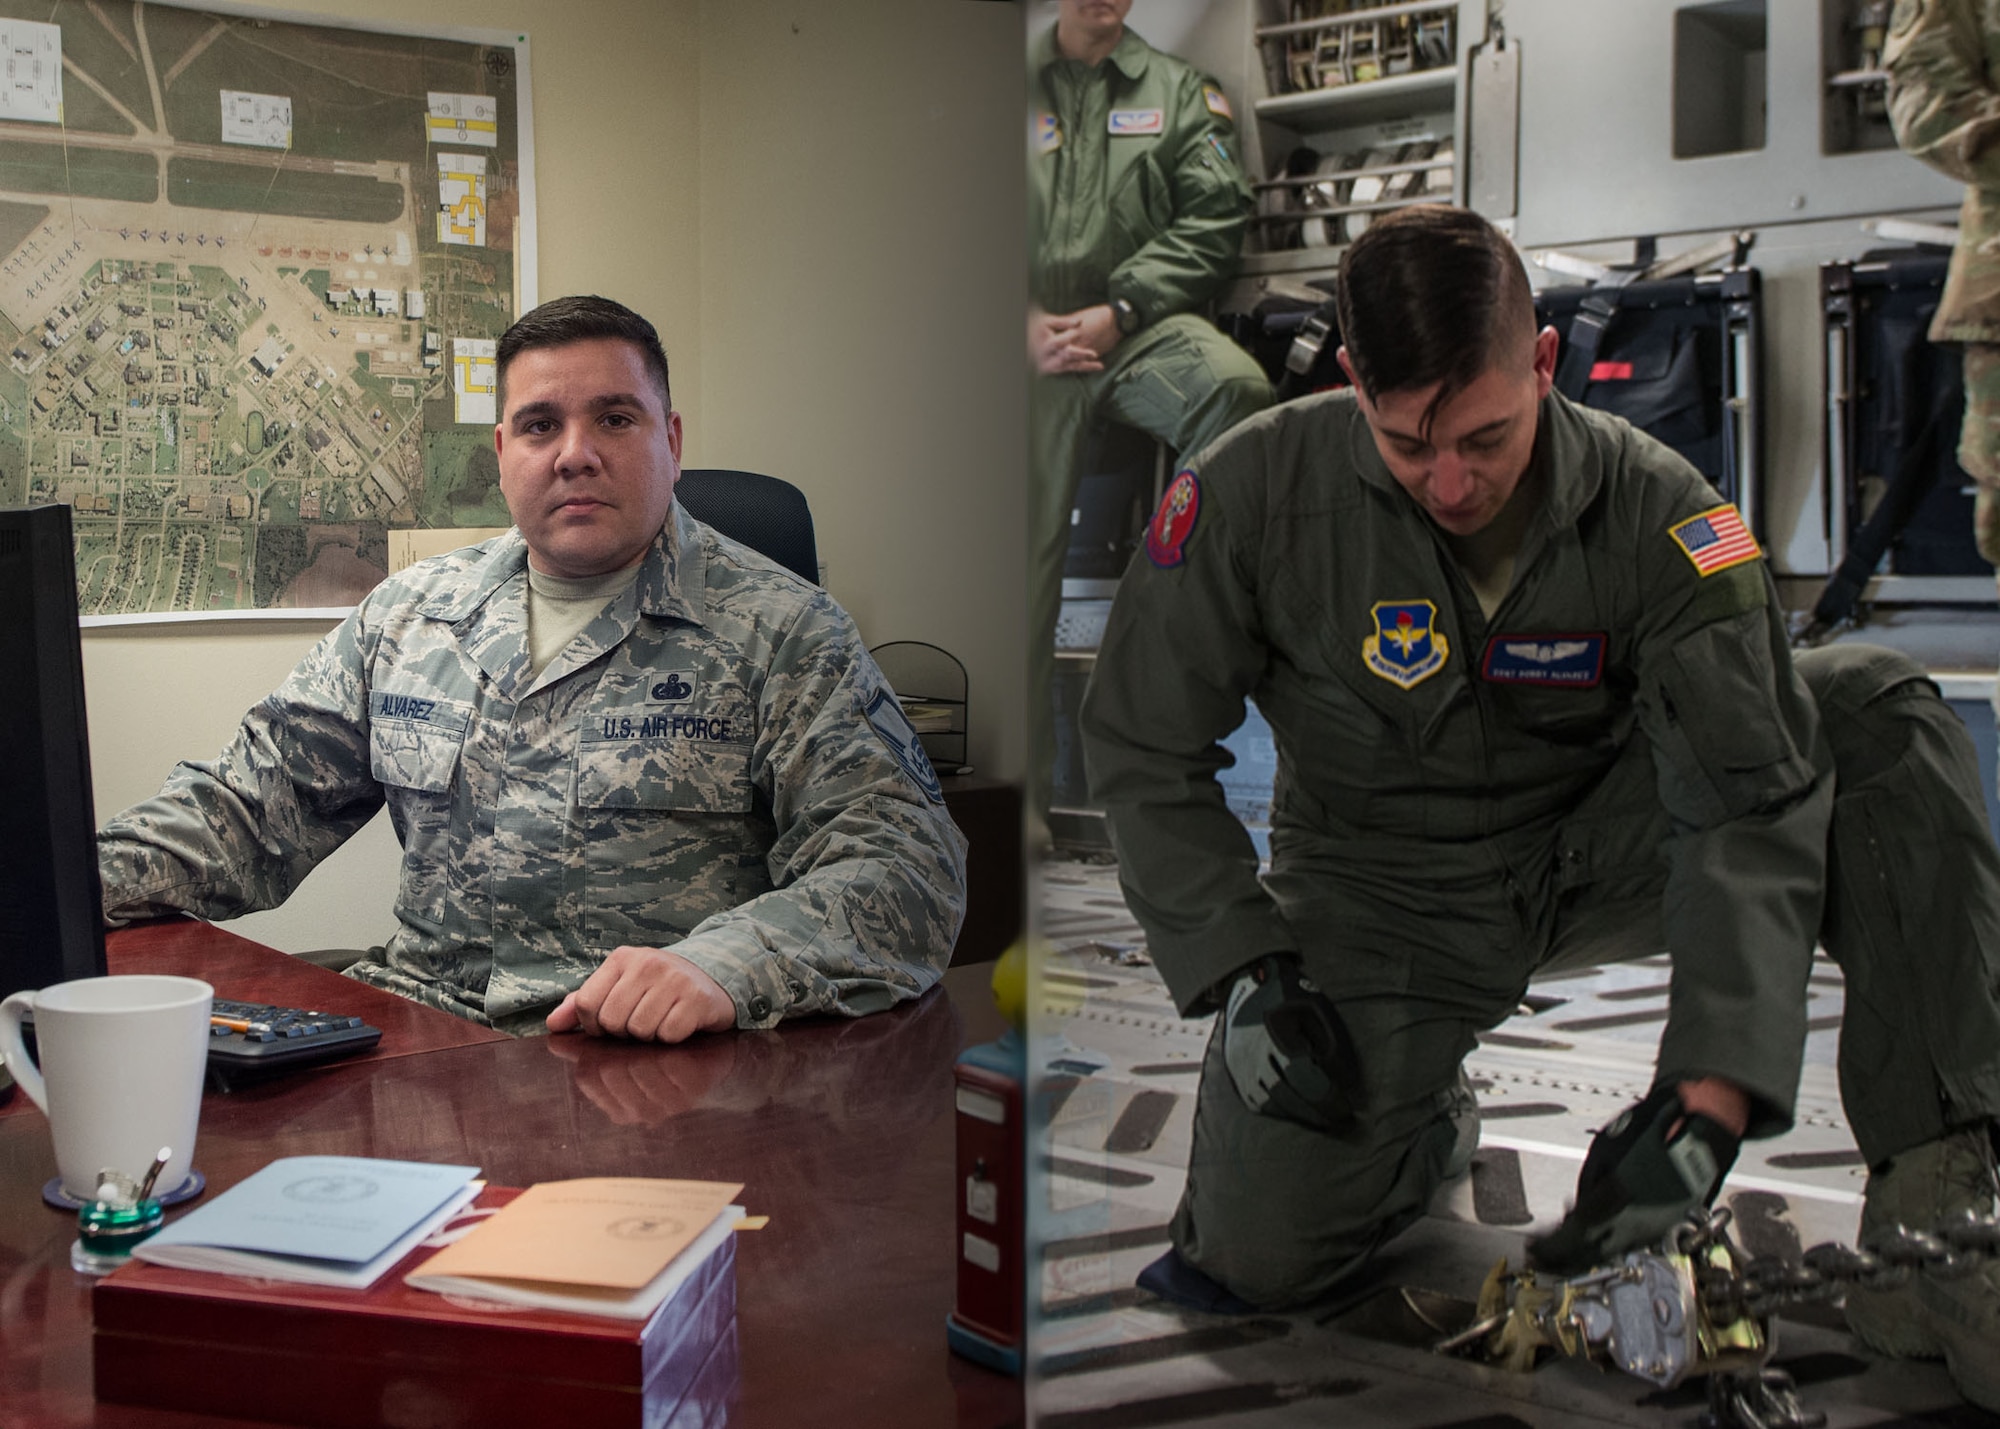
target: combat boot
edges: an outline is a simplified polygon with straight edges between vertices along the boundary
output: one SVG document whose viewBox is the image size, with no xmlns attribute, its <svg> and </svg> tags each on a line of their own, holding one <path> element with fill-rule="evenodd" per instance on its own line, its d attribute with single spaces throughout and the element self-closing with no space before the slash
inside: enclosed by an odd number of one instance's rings
<svg viewBox="0 0 2000 1429">
<path fill-rule="evenodd" d="M 1988 1261 L 1966 1274 L 1915 1273 L 1901 1285 L 1881 1290 L 1850 1290 L 1845 1313 L 1851 1330 L 1867 1347 L 1890 1357 L 1943 1358 L 1959 1391 L 1972 1403 L 2000 1413 L 2000 1261 Z M 1861 1223 L 1861 1244 L 1897 1224 L 1928 1233 L 1949 1219 L 1966 1214 L 1992 1216 L 2000 1181 L 1996 1181 L 1994 1142 L 1985 1126 L 1960 1129 L 1894 1157 L 1870 1173 Z"/>
</svg>

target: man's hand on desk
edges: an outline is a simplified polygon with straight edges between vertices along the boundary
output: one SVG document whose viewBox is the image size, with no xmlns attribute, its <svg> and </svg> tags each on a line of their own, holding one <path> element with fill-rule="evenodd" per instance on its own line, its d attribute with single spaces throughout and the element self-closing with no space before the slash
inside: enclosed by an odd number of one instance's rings
<svg viewBox="0 0 2000 1429">
<path fill-rule="evenodd" d="M 579 988 L 566 996 L 545 1021 L 550 1033 L 578 1030 L 594 1035 L 677 1043 L 700 1031 L 726 1030 L 736 1025 L 736 1008 L 721 985 L 686 958 L 665 949 L 623 946 L 615 949 Z"/>
</svg>

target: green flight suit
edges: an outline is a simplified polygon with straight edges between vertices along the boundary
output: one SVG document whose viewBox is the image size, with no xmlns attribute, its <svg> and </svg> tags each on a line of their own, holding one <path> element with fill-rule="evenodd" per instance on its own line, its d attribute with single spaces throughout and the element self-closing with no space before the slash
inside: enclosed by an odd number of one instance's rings
<svg viewBox="0 0 2000 1429">
<path fill-rule="evenodd" d="M 1719 1074 L 1752 1094 L 1752 1136 L 1790 1125 L 1805 1033 L 1806 976 L 1818 937 L 1848 974 L 1840 1073 L 1850 1123 L 1871 1164 L 2000 1106 L 2000 861 L 1987 831 L 1969 739 L 1917 666 L 1894 652 L 1846 646 L 1791 659 L 1777 599 L 1753 542 L 1691 466 L 1623 422 L 1552 397 L 1543 404 L 1534 460 L 1542 492 L 1506 594 L 1489 620 L 1435 528 L 1382 462 L 1350 393 L 1290 403 L 1243 424 L 1176 485 L 1121 587 L 1082 718 L 1093 792 L 1108 809 L 1127 897 L 1177 1005 L 1187 1014 L 1213 1008 L 1237 970 L 1266 952 L 1294 952 L 1344 1013 L 1358 1046 L 1368 1105 L 1353 1133 L 1330 1137 L 1244 1108 L 1211 1041 L 1175 1241 L 1184 1257 L 1246 1300 L 1269 1307 L 1312 1299 L 1424 1211 L 1452 1144 L 1438 1101 L 1480 1031 L 1504 1019 L 1536 971 L 1671 952 L 1673 989 L 1656 1074 L 1660 1082 Z M 1266 876 L 1214 777 L 1249 696 L 1272 725 L 1279 760 Z"/>
<path fill-rule="evenodd" d="M 1235 266 L 1252 201 L 1221 88 L 1185 62 L 1154 50 L 1129 29 L 1109 58 L 1094 67 L 1056 55 L 1053 28 L 1037 39 L 1032 55 L 1032 296 L 1039 307 L 1057 315 L 1121 299 L 1135 307 L 1142 326 L 1105 355 L 1102 372 L 1037 377 L 1031 398 L 1030 633 L 1034 755 L 1044 809 L 1053 749 L 1050 691 L 1054 633 L 1076 489 L 1100 417 L 1146 430 L 1181 453 L 1192 453 L 1271 400 L 1270 386 L 1256 362 L 1194 312 L 1212 299 Z"/>
</svg>

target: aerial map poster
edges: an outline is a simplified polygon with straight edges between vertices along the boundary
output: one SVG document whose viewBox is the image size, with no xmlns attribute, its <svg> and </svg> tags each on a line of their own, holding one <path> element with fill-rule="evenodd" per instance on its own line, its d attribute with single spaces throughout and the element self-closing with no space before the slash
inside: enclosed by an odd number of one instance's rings
<svg viewBox="0 0 2000 1429">
<path fill-rule="evenodd" d="M 160 618 L 349 607 L 386 574 L 391 530 L 508 525 L 492 445 L 494 340 L 534 296 L 532 178 L 526 36 L 472 31 L 420 35 L 355 29 L 288 15 L 112 0 L 0 0 L 0 505 L 61 501 L 73 507 L 81 609 L 86 617 Z"/>
</svg>

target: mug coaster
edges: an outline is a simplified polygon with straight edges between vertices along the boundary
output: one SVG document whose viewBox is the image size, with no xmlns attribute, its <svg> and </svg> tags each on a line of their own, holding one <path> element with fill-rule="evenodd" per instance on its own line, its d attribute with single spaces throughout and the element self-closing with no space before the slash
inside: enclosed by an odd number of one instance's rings
<svg viewBox="0 0 2000 1429">
<path fill-rule="evenodd" d="M 197 1170 L 191 1170 L 182 1184 L 170 1192 L 156 1193 L 153 1198 L 164 1208 L 180 1204 L 197 1197 L 205 1188 L 205 1176 Z M 86 1203 L 72 1197 L 62 1189 L 61 1177 L 50 1179 L 42 1189 L 42 1199 L 52 1208 L 73 1212 L 81 1210 Z"/>
</svg>

